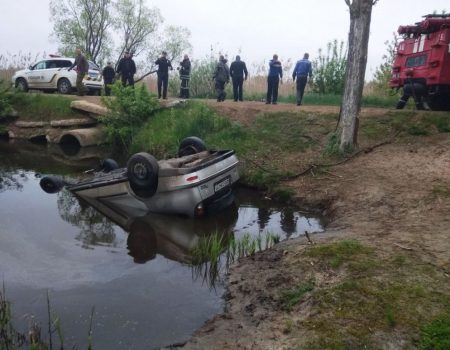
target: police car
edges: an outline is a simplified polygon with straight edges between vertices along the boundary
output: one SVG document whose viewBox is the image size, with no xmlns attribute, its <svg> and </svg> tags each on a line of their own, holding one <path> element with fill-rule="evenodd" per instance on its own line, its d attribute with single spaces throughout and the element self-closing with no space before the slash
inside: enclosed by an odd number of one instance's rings
<svg viewBox="0 0 450 350">
<path fill-rule="evenodd" d="M 74 63 L 74 58 L 50 56 L 50 58 L 42 60 L 32 65 L 27 69 L 18 71 L 13 75 L 12 80 L 13 85 L 20 91 L 26 92 L 30 89 L 49 91 L 57 91 L 62 94 L 68 94 L 75 90 L 76 84 L 76 67 L 69 71 L 68 68 Z M 90 94 L 94 94 L 99 93 L 104 86 L 100 68 L 93 61 L 88 61 L 89 65 L 89 69 L 88 73 L 82 81 Z"/>
</svg>

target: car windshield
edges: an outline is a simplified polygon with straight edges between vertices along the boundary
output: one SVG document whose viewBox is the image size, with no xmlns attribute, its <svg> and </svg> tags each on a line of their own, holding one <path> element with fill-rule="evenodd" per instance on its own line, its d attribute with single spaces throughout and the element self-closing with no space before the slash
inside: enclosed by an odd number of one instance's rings
<svg viewBox="0 0 450 350">
<path fill-rule="evenodd" d="M 89 65 L 89 69 L 92 70 L 97 70 L 99 71 L 100 69 L 94 62 L 90 61 L 88 61 Z"/>
</svg>

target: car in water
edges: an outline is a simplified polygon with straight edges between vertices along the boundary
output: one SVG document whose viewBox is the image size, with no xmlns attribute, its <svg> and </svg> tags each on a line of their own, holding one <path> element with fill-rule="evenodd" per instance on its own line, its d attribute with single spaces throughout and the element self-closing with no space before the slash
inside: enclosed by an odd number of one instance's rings
<svg viewBox="0 0 450 350">
<path fill-rule="evenodd" d="M 77 73 L 75 68 L 69 71 L 68 68 L 72 66 L 75 58 L 59 57 L 51 57 L 42 60 L 32 65 L 27 69 L 16 71 L 12 78 L 12 83 L 14 87 L 20 91 L 27 92 L 28 90 L 57 91 L 62 94 L 70 94 L 75 90 Z M 93 62 L 88 60 L 89 70 L 83 80 L 83 84 L 87 89 L 89 94 L 99 94 L 104 86 L 103 79 L 100 68 Z"/>
<path fill-rule="evenodd" d="M 238 160 L 233 150 L 208 150 L 202 140 L 197 137 L 188 137 L 180 143 L 177 157 L 157 161 L 155 157 L 145 152 L 136 153 L 130 157 L 125 168 L 119 168 L 116 162 L 110 159 L 103 160 L 102 171 L 96 171 L 80 179 L 75 181 L 53 176 L 44 176 L 40 182 L 41 188 L 48 193 L 57 192 L 64 187 L 82 199 L 90 200 L 94 199 L 109 207 L 126 207 L 144 213 L 178 214 L 190 217 L 200 217 L 211 212 L 219 210 L 231 205 L 234 201 L 233 189 L 239 179 L 238 168 Z"/>
</svg>

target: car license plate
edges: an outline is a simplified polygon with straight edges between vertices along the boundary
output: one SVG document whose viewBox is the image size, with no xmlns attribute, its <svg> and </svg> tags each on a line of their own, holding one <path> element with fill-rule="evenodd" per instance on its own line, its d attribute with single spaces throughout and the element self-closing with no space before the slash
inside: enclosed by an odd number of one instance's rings
<svg viewBox="0 0 450 350">
<path fill-rule="evenodd" d="M 214 185 L 214 192 L 217 192 L 228 186 L 230 186 L 231 182 L 231 178 L 229 177 L 228 177 L 223 180 L 215 184 Z"/>
</svg>

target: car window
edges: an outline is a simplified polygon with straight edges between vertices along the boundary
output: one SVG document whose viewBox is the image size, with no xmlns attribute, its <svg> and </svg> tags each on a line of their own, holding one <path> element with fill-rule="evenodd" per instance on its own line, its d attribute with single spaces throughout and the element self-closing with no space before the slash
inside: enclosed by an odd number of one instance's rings
<svg viewBox="0 0 450 350">
<path fill-rule="evenodd" d="M 35 65 L 33 68 L 33 70 L 42 69 L 46 69 L 46 65 L 47 61 L 43 61 L 39 62 L 36 64 Z"/>
<path fill-rule="evenodd" d="M 58 60 L 57 62 L 58 68 L 67 68 L 71 66 L 72 64 L 72 62 L 68 60 Z"/>
<path fill-rule="evenodd" d="M 52 60 L 51 60 L 47 62 L 47 68 L 50 69 L 58 68 L 58 61 Z"/>
<path fill-rule="evenodd" d="M 99 71 L 100 69 L 94 62 L 90 61 L 88 61 L 89 65 L 89 69 L 93 70 L 97 70 Z"/>
</svg>

